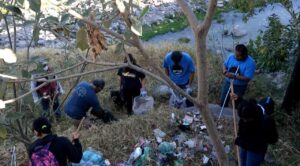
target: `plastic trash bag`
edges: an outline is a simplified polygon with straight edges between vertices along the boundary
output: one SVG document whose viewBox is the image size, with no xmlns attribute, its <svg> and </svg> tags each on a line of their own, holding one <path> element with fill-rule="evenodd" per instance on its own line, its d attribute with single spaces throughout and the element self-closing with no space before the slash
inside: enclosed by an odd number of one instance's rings
<svg viewBox="0 0 300 166">
<path fill-rule="evenodd" d="M 104 157 L 103 159 L 103 154 L 101 152 L 97 151 L 90 147 L 88 148 L 83 153 L 83 155 L 81 160 L 79 164 L 74 164 L 73 162 L 72 166 L 96 166 L 94 165 L 101 166 L 106 166 L 105 161 Z"/>
<path fill-rule="evenodd" d="M 186 102 L 186 98 L 178 94 L 172 90 L 171 91 L 171 96 L 169 102 L 169 106 L 179 109 L 182 109 L 187 107 Z"/>
<path fill-rule="evenodd" d="M 153 97 L 149 96 L 138 96 L 134 98 L 133 109 L 134 114 L 139 115 L 144 114 L 150 111 L 154 108 L 154 101 Z"/>
</svg>

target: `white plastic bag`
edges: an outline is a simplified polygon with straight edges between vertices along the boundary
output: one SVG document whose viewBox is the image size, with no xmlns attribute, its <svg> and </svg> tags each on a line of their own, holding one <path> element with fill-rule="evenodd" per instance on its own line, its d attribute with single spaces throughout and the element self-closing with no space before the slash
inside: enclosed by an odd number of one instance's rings
<svg viewBox="0 0 300 166">
<path fill-rule="evenodd" d="M 169 106 L 180 109 L 188 107 L 186 105 L 186 98 L 176 93 L 172 90 L 171 89 L 171 94 L 172 94 L 169 101 Z"/>
<path fill-rule="evenodd" d="M 139 115 L 144 114 L 150 111 L 154 108 L 154 101 L 153 97 L 149 96 L 138 96 L 134 98 L 133 109 L 134 114 Z"/>
</svg>

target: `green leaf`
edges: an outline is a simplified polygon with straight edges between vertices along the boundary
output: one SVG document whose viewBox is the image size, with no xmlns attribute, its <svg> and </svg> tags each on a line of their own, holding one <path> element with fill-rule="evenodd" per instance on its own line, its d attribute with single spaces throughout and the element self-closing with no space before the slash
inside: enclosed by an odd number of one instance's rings
<svg viewBox="0 0 300 166">
<path fill-rule="evenodd" d="M 26 70 L 23 69 L 21 72 L 22 73 L 22 77 L 29 78 L 30 77 L 30 73 Z"/>
<path fill-rule="evenodd" d="M 22 7 L 24 4 L 24 0 L 17 0 L 17 4 L 18 2 Z"/>
<path fill-rule="evenodd" d="M 9 120 L 13 121 L 23 118 L 24 114 L 23 112 L 17 112 L 11 111 L 6 114 L 6 119 Z"/>
<path fill-rule="evenodd" d="M 41 23 L 58 23 L 59 21 L 57 17 L 50 16 L 46 18 L 41 20 Z"/>
<path fill-rule="evenodd" d="M 7 135 L 7 129 L 5 127 L 1 126 L 0 127 L 0 138 L 2 139 L 6 139 Z"/>
<path fill-rule="evenodd" d="M 22 16 L 22 12 L 21 11 L 18 7 L 12 5 L 8 5 L 3 7 L 7 8 L 6 9 L 12 12 L 17 14 L 18 15 Z"/>
<path fill-rule="evenodd" d="M 69 5 L 75 2 L 75 0 L 68 0 L 66 3 L 66 5 Z"/>
<path fill-rule="evenodd" d="M 142 11 L 139 17 L 140 21 L 142 19 L 149 10 L 149 6 L 147 5 Z"/>
<path fill-rule="evenodd" d="M 126 40 L 129 40 L 132 36 L 132 32 L 130 30 L 126 30 L 124 34 Z"/>
<path fill-rule="evenodd" d="M 67 23 L 67 22 L 70 18 L 70 14 L 65 14 L 61 17 L 61 21 L 60 21 L 63 25 Z"/>
<path fill-rule="evenodd" d="M 109 21 L 105 21 L 104 20 L 103 25 L 105 28 L 110 28 L 112 21 L 113 20 L 107 20 Z"/>
<path fill-rule="evenodd" d="M 77 32 L 76 37 L 76 47 L 81 49 L 82 51 L 87 49 L 89 47 L 88 42 L 87 33 L 85 28 L 83 27 Z"/>
<path fill-rule="evenodd" d="M 138 36 L 142 36 L 142 23 L 140 21 L 136 21 L 136 22 L 132 24 L 131 29 L 132 32 Z"/>
<path fill-rule="evenodd" d="M 117 54 L 121 54 L 124 50 L 124 43 L 118 43 L 116 46 L 114 53 Z"/>
<path fill-rule="evenodd" d="M 35 26 L 33 30 L 33 34 L 32 38 L 33 36 L 33 41 L 36 42 L 39 40 L 39 36 L 40 28 L 36 26 Z"/>
<path fill-rule="evenodd" d="M 29 2 L 30 6 L 29 6 L 31 10 L 36 11 L 34 12 L 38 13 L 40 12 L 41 4 L 41 0 L 29 0 Z"/>
</svg>

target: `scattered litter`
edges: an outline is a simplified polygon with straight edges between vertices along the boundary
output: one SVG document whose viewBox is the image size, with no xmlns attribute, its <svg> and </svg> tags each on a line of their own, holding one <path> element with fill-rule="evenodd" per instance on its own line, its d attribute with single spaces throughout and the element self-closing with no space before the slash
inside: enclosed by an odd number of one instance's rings
<svg viewBox="0 0 300 166">
<path fill-rule="evenodd" d="M 201 125 L 200 128 L 201 130 L 205 130 L 206 128 L 206 126 L 205 125 Z"/>
<path fill-rule="evenodd" d="M 111 166 L 111 165 L 110 161 L 106 159 L 105 161 L 105 165 L 107 166 Z"/>
<path fill-rule="evenodd" d="M 154 106 L 154 101 L 153 97 L 149 96 L 138 96 L 134 98 L 133 106 L 133 110 L 134 114 L 139 115 L 145 114 L 146 113 L 152 110 L 153 110 Z"/>
<path fill-rule="evenodd" d="M 230 149 L 231 150 L 229 145 L 226 145 L 224 149 L 225 149 L 225 153 L 227 154 L 230 153 Z"/>
<path fill-rule="evenodd" d="M 103 157 L 102 153 L 93 149 L 94 148 L 89 147 L 88 149 L 83 152 L 83 155 L 81 160 L 79 164 L 72 164 L 72 166 L 92 166 L 96 165 L 103 166 L 110 166 L 105 163 L 106 162 L 109 160 L 106 161 Z"/>
<path fill-rule="evenodd" d="M 202 159 L 203 164 L 207 164 L 209 160 L 209 159 L 205 154 Z"/>
<path fill-rule="evenodd" d="M 175 133 L 166 133 L 159 128 L 153 129 L 153 137 L 149 138 L 140 137 L 137 141 L 137 143 L 132 150 L 131 154 L 128 156 L 128 160 L 122 161 L 116 164 L 116 166 L 131 166 L 152 165 L 156 165 L 160 166 L 167 165 L 181 166 L 185 165 L 185 160 L 193 160 L 197 154 L 203 154 L 202 161 L 204 165 L 208 164 L 210 160 L 217 160 L 216 155 L 211 140 L 208 135 L 206 130 L 207 128 L 201 119 L 200 111 L 191 111 L 189 112 L 185 112 L 183 116 L 178 116 L 173 111 L 170 115 L 170 125 L 177 127 L 182 130 L 176 130 Z M 109 166 L 112 164 L 103 158 L 100 152 L 100 160 L 98 157 L 96 161 L 101 161 L 100 166 Z M 225 141 L 222 141 L 225 147 L 225 150 L 227 154 L 231 152 L 230 146 L 228 145 L 225 146 Z M 82 166 L 80 165 L 74 165 L 77 166 Z"/>
<path fill-rule="evenodd" d="M 185 145 L 186 145 L 190 148 L 195 148 L 196 146 L 196 142 L 195 141 L 190 139 L 191 140 L 189 140 L 185 142 L 184 141 Z"/>
<path fill-rule="evenodd" d="M 223 125 L 218 125 L 217 128 L 218 129 L 220 130 L 223 129 Z"/>
<path fill-rule="evenodd" d="M 166 135 L 167 134 L 158 128 L 153 130 L 154 131 L 154 135 L 157 137 L 165 137 Z"/>
</svg>

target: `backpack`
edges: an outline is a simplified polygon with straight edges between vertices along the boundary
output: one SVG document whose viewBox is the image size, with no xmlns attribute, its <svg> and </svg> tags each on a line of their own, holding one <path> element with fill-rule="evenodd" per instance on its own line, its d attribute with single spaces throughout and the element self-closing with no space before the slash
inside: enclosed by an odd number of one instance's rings
<svg viewBox="0 0 300 166">
<path fill-rule="evenodd" d="M 58 162 L 55 158 L 55 157 L 52 152 L 49 151 L 49 149 L 51 142 L 49 142 L 49 143 L 42 147 L 37 149 L 31 156 L 29 164 L 29 166 L 59 166 Z"/>
</svg>

